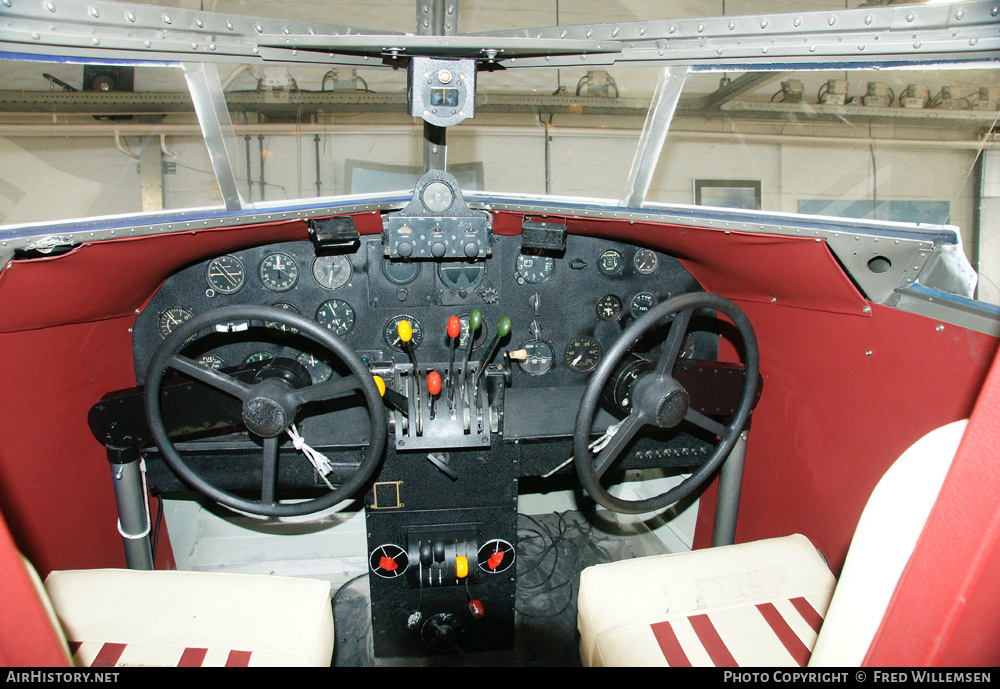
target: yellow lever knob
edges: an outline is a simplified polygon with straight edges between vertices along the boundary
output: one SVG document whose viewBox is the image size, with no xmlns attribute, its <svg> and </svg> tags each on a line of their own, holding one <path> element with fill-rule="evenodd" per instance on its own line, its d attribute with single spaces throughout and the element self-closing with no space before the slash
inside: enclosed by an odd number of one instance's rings
<svg viewBox="0 0 1000 689">
<path fill-rule="evenodd" d="M 466 556 L 456 556 L 456 574 L 457 578 L 462 579 L 467 577 L 469 572 L 468 567 L 468 560 Z"/>
<path fill-rule="evenodd" d="M 401 320 L 397 326 L 398 335 L 400 340 L 405 343 L 409 343 L 412 338 L 413 331 L 411 323 L 407 320 Z"/>
</svg>

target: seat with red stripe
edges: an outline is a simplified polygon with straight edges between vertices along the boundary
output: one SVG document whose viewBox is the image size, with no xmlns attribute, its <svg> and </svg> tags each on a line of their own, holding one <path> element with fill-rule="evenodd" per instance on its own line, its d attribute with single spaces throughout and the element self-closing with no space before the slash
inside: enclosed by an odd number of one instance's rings
<svg viewBox="0 0 1000 689">
<path fill-rule="evenodd" d="M 735 666 L 860 665 L 878 629 L 900 577 L 936 499 L 968 423 L 960 421 L 932 431 L 909 448 L 884 475 L 870 497 L 858 525 L 838 583 L 819 553 L 806 537 L 797 535 L 689 552 L 629 560 L 590 567 L 581 574 L 578 614 L 582 656 L 587 665 Z"/>
<path fill-rule="evenodd" d="M 332 659 L 334 632 L 329 581 L 264 575 L 180 571 L 76 570 L 52 572 L 46 579 L 45 588 L 67 642 L 73 665 L 97 667 L 149 666 L 330 666 Z"/>
</svg>

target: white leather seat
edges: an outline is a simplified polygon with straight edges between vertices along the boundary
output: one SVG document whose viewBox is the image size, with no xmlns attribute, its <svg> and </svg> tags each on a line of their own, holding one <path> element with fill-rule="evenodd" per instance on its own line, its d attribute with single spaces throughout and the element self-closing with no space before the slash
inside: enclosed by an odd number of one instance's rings
<svg viewBox="0 0 1000 689">
<path fill-rule="evenodd" d="M 586 665 L 635 666 L 727 665 L 731 666 L 860 665 L 879 626 L 900 577 L 936 499 L 968 422 L 961 421 L 939 428 L 920 439 L 894 463 L 876 486 L 862 514 L 838 583 L 809 540 L 800 535 L 683 553 L 628 560 L 589 568 L 581 574 L 578 614 L 582 656 Z"/>
<path fill-rule="evenodd" d="M 175 571 L 108 570 L 54 571 L 46 578 L 45 587 L 67 642 L 74 665 L 100 667 L 151 666 L 330 666 L 335 643 L 329 581 L 274 576 Z"/>
</svg>

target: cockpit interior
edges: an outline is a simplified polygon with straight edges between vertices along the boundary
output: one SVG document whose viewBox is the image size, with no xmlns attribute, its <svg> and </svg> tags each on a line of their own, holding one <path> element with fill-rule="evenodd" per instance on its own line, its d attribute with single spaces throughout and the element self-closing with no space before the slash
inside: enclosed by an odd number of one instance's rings
<svg viewBox="0 0 1000 689">
<path fill-rule="evenodd" d="M 1000 597 L 989 583 L 1000 554 L 995 479 L 1000 479 L 1000 175 L 1000 13 L 995 2 L 801 2 L 641 3 L 464 4 L 456 0 L 354 4 L 0 0 L 0 569 L 11 594 L 0 623 L 0 665 L 102 668 L 153 665 L 488 666 L 669 665 L 842 666 L 988 666 L 1000 662 Z"/>
</svg>

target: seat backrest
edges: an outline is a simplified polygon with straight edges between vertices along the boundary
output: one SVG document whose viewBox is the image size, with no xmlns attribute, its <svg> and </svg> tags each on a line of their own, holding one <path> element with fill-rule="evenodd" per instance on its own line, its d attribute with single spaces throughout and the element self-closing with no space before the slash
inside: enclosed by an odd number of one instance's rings
<svg viewBox="0 0 1000 689">
<path fill-rule="evenodd" d="M 863 512 L 849 549 L 839 581 L 809 662 L 809 666 L 860 666 L 882 621 L 897 584 L 937 498 L 968 423 L 964 419 L 934 430 L 917 441 L 893 464 L 875 487 Z"/>
</svg>

